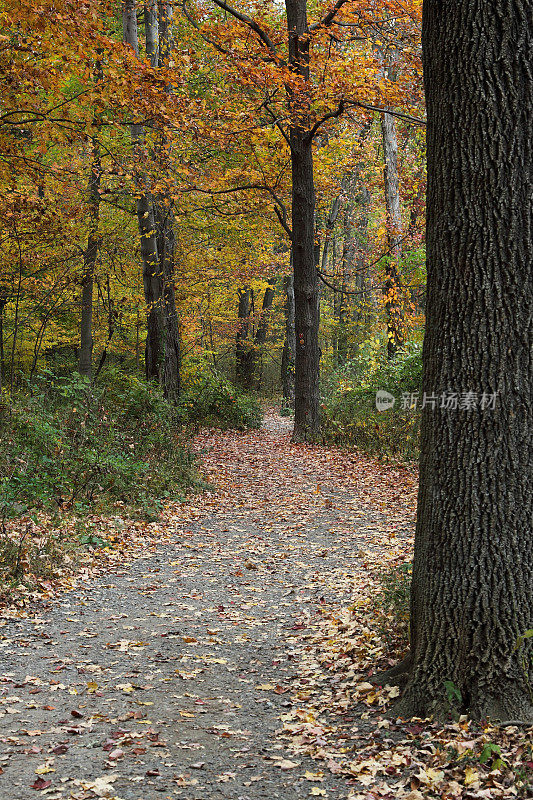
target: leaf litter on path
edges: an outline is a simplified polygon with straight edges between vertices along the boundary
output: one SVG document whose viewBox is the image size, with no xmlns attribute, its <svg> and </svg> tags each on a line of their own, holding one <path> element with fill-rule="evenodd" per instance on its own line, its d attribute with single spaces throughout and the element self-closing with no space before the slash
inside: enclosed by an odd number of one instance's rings
<svg viewBox="0 0 533 800">
<path fill-rule="evenodd" d="M 532 748 L 522 730 L 479 729 L 462 720 L 439 726 L 420 721 L 404 723 L 387 719 L 384 714 L 397 690 L 376 687 L 367 679 L 376 668 L 389 666 L 400 655 L 404 642 L 394 635 L 389 614 L 375 603 L 381 571 L 410 560 L 417 475 L 406 467 L 385 465 L 357 454 L 290 443 L 286 420 L 270 415 L 263 430 L 245 433 L 204 431 L 193 443 L 211 488 L 182 505 L 167 505 L 159 523 L 125 522 L 118 548 L 94 551 L 84 573 L 49 591 L 38 617 L 34 607 L 7 609 L 2 619 L 3 672 L 0 676 L 1 755 L 0 798 L 21 800 L 38 795 L 76 800 L 95 797 L 140 800 L 180 797 L 192 800 L 330 797 L 358 799 L 436 797 L 512 797 L 524 789 Z M 488 741 L 501 748 L 501 764 L 493 757 L 480 761 Z"/>
</svg>

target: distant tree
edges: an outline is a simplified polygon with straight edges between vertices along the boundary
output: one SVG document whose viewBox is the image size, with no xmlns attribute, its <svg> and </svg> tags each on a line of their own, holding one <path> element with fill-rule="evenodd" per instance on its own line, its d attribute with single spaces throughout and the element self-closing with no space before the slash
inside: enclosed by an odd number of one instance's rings
<svg viewBox="0 0 533 800">
<path fill-rule="evenodd" d="M 425 0 L 423 15 L 423 53 L 427 108 L 428 193 L 427 198 L 427 324 L 424 348 L 423 386 L 427 400 L 423 411 L 419 495 L 411 600 L 411 656 L 405 664 L 407 684 L 395 712 L 403 716 L 444 712 L 452 704 L 478 718 L 533 721 L 531 660 L 533 639 L 520 638 L 533 628 L 533 503 L 532 478 L 533 440 L 533 318 L 532 199 L 533 3 L 529 0 L 501 0 L 495 3 L 479 3 L 472 0 Z M 459 407 L 455 407 L 452 391 L 458 393 Z"/>
</svg>

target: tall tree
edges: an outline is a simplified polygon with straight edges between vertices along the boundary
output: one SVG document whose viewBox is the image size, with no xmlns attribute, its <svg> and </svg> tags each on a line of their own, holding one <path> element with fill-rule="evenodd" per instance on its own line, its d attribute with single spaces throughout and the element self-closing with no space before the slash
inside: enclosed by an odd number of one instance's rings
<svg viewBox="0 0 533 800">
<path fill-rule="evenodd" d="M 387 350 L 391 359 L 403 343 L 403 323 L 399 297 L 401 289 L 399 268 L 400 264 L 402 233 L 402 221 L 400 199 L 398 157 L 398 147 L 395 121 L 389 109 L 381 115 L 381 123 L 384 157 L 384 180 L 388 252 L 386 260 L 386 276 L 383 290 L 385 297 L 385 306 L 387 322 Z"/>
<path fill-rule="evenodd" d="M 293 275 L 292 273 L 284 277 L 284 283 L 285 301 L 284 305 L 285 327 L 285 333 L 281 367 L 282 387 L 285 408 L 292 408 L 294 404 L 294 369 L 296 342 L 294 319 L 294 298 Z"/>
<path fill-rule="evenodd" d="M 100 191 L 102 171 L 101 150 L 99 138 L 101 130 L 101 115 L 98 111 L 94 116 L 93 123 L 96 132 L 91 138 L 91 164 L 88 182 L 88 204 L 89 228 L 87 244 L 84 254 L 82 281 L 81 314 L 80 325 L 80 346 L 78 368 L 80 375 L 91 378 L 92 374 L 93 334 L 93 292 L 95 271 L 100 241 L 99 230 L 100 204 Z M 101 62 L 97 61 L 95 65 L 95 78 L 97 83 L 101 83 L 103 76 Z"/>
<path fill-rule="evenodd" d="M 147 176 L 144 171 L 135 167 L 135 181 L 137 194 L 136 208 L 139 230 L 144 292 L 147 312 L 147 332 L 145 348 L 145 372 L 147 380 L 160 380 L 162 371 L 162 360 L 163 324 L 161 310 L 162 282 L 159 261 L 158 246 L 153 203 L 149 192 Z M 138 33 L 135 0 L 123 0 L 122 6 L 123 28 L 123 42 L 131 47 L 136 57 L 139 57 Z M 142 147 L 144 139 L 144 131 L 142 125 L 132 123 L 131 134 L 136 159 L 142 159 Z"/>
<path fill-rule="evenodd" d="M 179 325 L 175 296 L 175 272 L 176 242 L 173 200 L 169 185 L 158 195 L 155 207 L 155 217 L 157 228 L 159 263 L 159 271 L 161 276 L 162 292 L 161 303 L 163 326 L 163 366 L 162 383 L 165 395 L 169 400 L 176 401 L 179 396 L 181 387 L 180 380 L 181 357 Z M 158 2 L 158 67 L 167 70 L 171 65 L 173 41 L 173 13 L 172 2 Z M 171 144 L 165 132 L 161 130 L 157 150 L 157 160 L 163 174 L 170 175 L 172 169 Z M 168 80 L 165 85 L 165 91 L 168 96 L 174 90 Z M 150 50 L 154 46 L 150 42 Z"/>
<path fill-rule="evenodd" d="M 175 240 L 172 201 L 166 187 L 154 200 L 149 193 L 146 174 L 137 171 L 137 213 L 141 243 L 144 291 L 147 308 L 147 333 L 145 355 L 146 378 L 160 381 L 167 398 L 176 401 L 180 391 L 180 357 L 179 326 L 176 308 L 174 283 L 175 269 Z M 168 68 L 172 46 L 172 11 L 170 3 L 160 2 L 155 16 L 155 3 L 148 3 L 145 8 L 147 37 L 146 50 L 152 65 L 161 68 Z M 130 45 L 138 58 L 139 52 L 136 6 L 134 0 L 123 0 L 122 10 L 124 42 Z M 157 151 L 158 166 L 165 172 L 170 171 L 169 144 L 164 132 L 160 132 Z M 144 137 L 142 125 L 134 124 L 131 129 L 134 146 L 139 158 Z M 167 84 L 164 89 L 167 95 L 171 93 L 172 87 Z"/>
<path fill-rule="evenodd" d="M 238 290 L 238 325 L 236 335 L 236 365 L 235 378 L 236 382 L 241 388 L 249 390 L 251 387 L 251 350 L 249 340 L 250 316 L 252 293 L 251 287 L 247 286 Z"/>
<path fill-rule="evenodd" d="M 533 700 L 527 672 L 533 641 L 519 638 L 533 627 L 533 496 L 531 478 L 533 446 L 533 306 L 532 211 L 533 64 L 532 60 L 533 2 L 529 0 L 500 0 L 496 3 L 479 3 L 472 0 L 425 0 L 423 15 L 423 54 L 427 107 L 428 194 L 427 201 L 427 326 L 424 347 L 423 386 L 428 399 L 423 410 L 419 500 L 411 601 L 411 661 L 407 684 L 396 713 L 421 716 L 447 708 L 445 681 L 453 682 L 458 707 L 480 718 L 533 722 Z M 458 409 L 452 392 L 459 392 Z"/>
</svg>

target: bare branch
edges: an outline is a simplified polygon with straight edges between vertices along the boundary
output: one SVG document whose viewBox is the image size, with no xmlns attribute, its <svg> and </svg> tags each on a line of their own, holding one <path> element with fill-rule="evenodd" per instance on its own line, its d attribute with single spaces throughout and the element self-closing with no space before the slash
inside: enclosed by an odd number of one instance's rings
<svg viewBox="0 0 533 800">
<path fill-rule="evenodd" d="M 369 110 L 384 114 L 386 113 L 410 123 L 422 126 L 426 126 L 426 120 L 421 118 L 395 111 L 389 108 L 382 108 L 358 101 L 354 101 L 347 99 L 345 102 L 346 106 L 359 107 Z"/>
</svg>

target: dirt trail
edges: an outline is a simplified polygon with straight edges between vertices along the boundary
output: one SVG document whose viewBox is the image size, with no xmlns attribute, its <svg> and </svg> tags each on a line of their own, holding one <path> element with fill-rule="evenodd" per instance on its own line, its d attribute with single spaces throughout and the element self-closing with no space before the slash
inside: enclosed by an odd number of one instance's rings
<svg viewBox="0 0 533 800">
<path fill-rule="evenodd" d="M 187 507 L 170 508 L 159 527 L 161 543 L 56 599 L 32 618 L 8 620 L 1 629 L 0 706 L 0 799 L 105 797 L 126 800 L 169 798 L 252 800 L 308 798 L 317 786 L 331 798 L 348 796 L 347 783 L 331 774 L 313 783 L 317 765 L 311 759 L 290 757 L 275 736 L 282 714 L 291 706 L 290 681 L 298 667 L 298 653 L 323 604 L 343 604 L 344 577 L 364 573 L 363 548 L 366 557 L 382 548 L 381 533 L 385 519 L 373 500 L 375 473 L 359 470 L 357 457 L 334 457 L 325 449 L 290 445 L 288 421 L 271 416 L 260 431 L 243 434 L 210 432 L 194 442 L 207 474 L 217 488 L 193 499 Z M 394 476 L 388 472 L 389 489 L 394 490 Z"/>
</svg>

